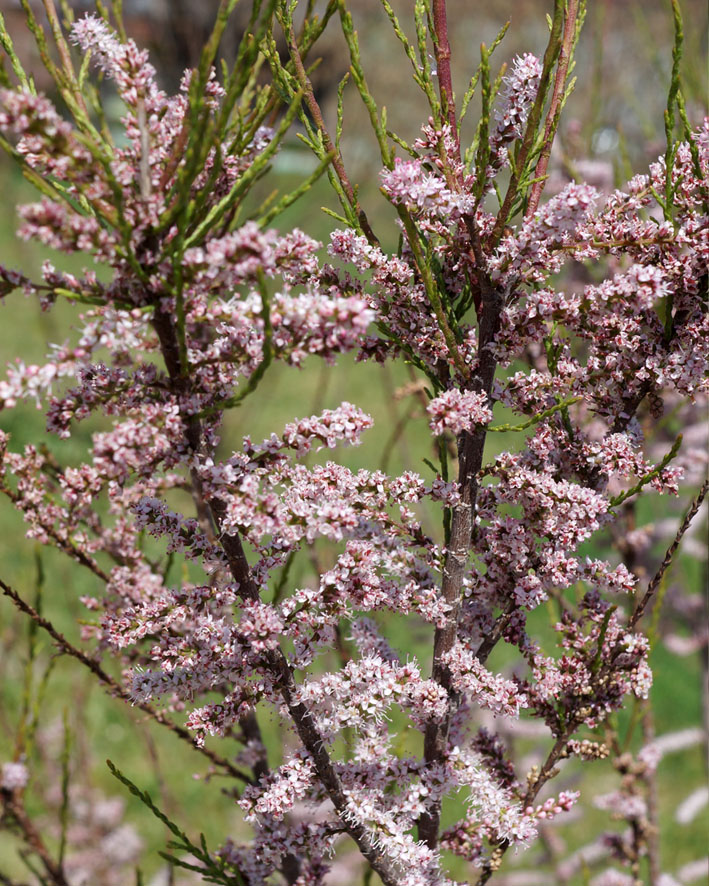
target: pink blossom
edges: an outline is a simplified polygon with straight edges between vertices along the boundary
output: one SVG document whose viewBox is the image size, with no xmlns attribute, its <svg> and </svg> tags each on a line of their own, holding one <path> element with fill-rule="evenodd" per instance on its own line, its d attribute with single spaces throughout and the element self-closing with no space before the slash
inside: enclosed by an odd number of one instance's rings
<svg viewBox="0 0 709 886">
<path fill-rule="evenodd" d="M 485 394 L 472 391 L 461 391 L 453 387 L 432 400 L 427 407 L 427 412 L 431 416 L 430 427 L 434 434 L 438 435 L 448 430 L 457 435 L 463 431 L 470 431 L 477 425 L 483 425 L 489 423 L 492 419 L 492 413 L 488 405 L 488 399 Z"/>
<path fill-rule="evenodd" d="M 425 171 L 419 160 L 403 160 L 397 157 L 393 170 L 386 170 L 381 173 L 382 187 L 393 203 L 400 203 L 415 211 L 446 218 L 453 214 L 463 214 L 472 210 L 474 203 L 472 195 L 465 195 L 451 191 L 442 176 Z"/>
<path fill-rule="evenodd" d="M 445 661 L 452 674 L 454 684 L 459 691 L 469 692 L 474 700 L 495 713 L 511 717 L 518 717 L 520 708 L 527 706 L 525 695 L 519 691 L 517 684 L 489 672 L 470 650 L 465 648 L 462 644 L 458 644 L 446 656 Z"/>
<path fill-rule="evenodd" d="M 494 113 L 497 123 L 490 140 L 491 153 L 490 164 L 494 170 L 501 164 L 506 155 L 505 145 L 516 139 L 521 139 L 524 135 L 530 108 L 536 96 L 542 71 L 541 63 L 537 57 L 530 53 L 513 58 L 509 71 L 503 78 L 503 84 Z"/>
<path fill-rule="evenodd" d="M 8 762 L 2 764 L 2 768 L 0 774 L 0 785 L 3 790 L 10 791 L 23 790 L 26 786 L 29 779 L 29 774 L 27 768 L 23 762 Z"/>
</svg>

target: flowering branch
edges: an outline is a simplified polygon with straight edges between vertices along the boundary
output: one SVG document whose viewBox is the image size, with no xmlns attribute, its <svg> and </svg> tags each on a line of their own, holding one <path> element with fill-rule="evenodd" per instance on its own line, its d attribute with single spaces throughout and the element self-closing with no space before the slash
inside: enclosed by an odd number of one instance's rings
<svg viewBox="0 0 709 886">
<path fill-rule="evenodd" d="M 558 127 L 562 106 L 566 96 L 568 74 L 574 43 L 578 35 L 579 25 L 579 0 L 569 0 L 565 14 L 562 37 L 560 42 L 552 92 L 545 123 L 541 151 L 534 171 L 533 180 L 527 203 L 525 218 L 532 218 L 537 210 L 547 176 L 548 165 L 555 133 Z"/>
<path fill-rule="evenodd" d="M 8 434 L 1 434 L 2 490 L 24 515 L 29 537 L 59 548 L 99 578 L 102 590 L 82 601 L 99 615 L 83 631 L 118 660 L 130 683 L 123 687 L 3 583 L 14 604 L 112 692 L 200 748 L 213 764 L 243 783 L 233 795 L 253 838 L 195 856 L 216 882 L 323 883 L 330 857 L 347 838 L 386 886 L 445 886 L 445 850 L 479 867 L 485 884 L 510 848 L 538 840 L 541 823 L 572 808 L 576 792 L 535 802 L 566 756 L 604 757 L 578 730 L 597 727 L 631 698 L 648 698 L 650 634 L 637 628 L 691 520 L 690 515 L 634 612 L 637 569 L 588 556 L 610 526 L 621 537 L 626 498 L 680 492 L 687 443 L 653 445 L 664 401 L 688 403 L 705 396 L 708 363 L 706 170 L 709 166 L 707 122 L 694 128 L 648 171 L 609 196 L 578 182 L 541 201 L 581 19 L 582 4 L 557 2 L 544 61 L 527 52 L 493 75 L 487 47 L 459 110 L 454 101 L 446 3 L 415 4 L 416 52 L 388 2 L 383 8 L 432 114 L 412 145 L 392 131 L 365 78 L 354 20 L 343 0 L 332 0 L 319 20 L 310 1 L 298 28 L 293 3 L 256 3 L 233 67 L 213 68 L 234 0 L 224 0 L 197 70 L 187 73 L 176 96 L 162 92 L 146 53 L 94 15 L 52 34 L 68 55 L 58 68 L 38 35 L 70 115 L 66 118 L 22 76 L 0 92 L 1 142 L 40 186 L 42 200 L 20 208 L 21 235 L 61 251 L 90 255 L 107 273 L 68 273 L 46 262 L 40 282 L 0 265 L 0 296 L 23 290 L 49 310 L 58 297 L 85 310 L 75 330 L 42 365 L 11 363 L 0 383 L 0 409 L 10 411 L 29 398 L 45 409 L 48 431 L 66 439 L 86 418 L 101 416 L 78 464 L 63 465 L 42 446 L 14 451 Z M 292 367 L 353 352 L 359 360 L 404 360 L 421 407 L 410 419 L 428 424 L 432 477 L 348 467 L 338 449 L 357 444 L 374 420 L 351 402 L 292 419 L 260 441 L 221 428 L 226 410 L 264 392 L 263 382 L 278 360 Z M 339 85 L 335 136 L 328 134 L 305 60 L 335 10 L 382 160 L 381 191 L 398 216 L 388 241 L 375 238 L 341 152 L 346 78 Z M 298 228 L 280 233 L 265 227 L 316 179 L 254 210 L 252 193 L 296 119 L 344 209 L 326 249 Z M 504 724 L 524 710 L 554 737 L 546 762 L 521 785 L 504 742 Z M 101 106 L 87 79 L 89 63 L 111 82 L 126 109 L 119 138 L 96 128 L 83 109 Z M 411 622 L 424 627 L 432 647 L 430 677 L 408 647 L 395 648 Z M 461 152 L 459 123 L 479 83 L 483 109 L 474 141 Z M 270 761 L 258 721 L 266 711 L 282 728 L 280 764 Z M 241 741 L 235 761 L 203 749 L 207 737 Z M 505 642 L 515 668 L 495 674 L 493 651 Z M 440 828 L 458 795 L 468 807 L 449 828 Z M 116 769 L 116 776 L 159 817 L 165 814 Z M 584 282 L 565 276 L 586 260 L 597 270 Z M 485 454 L 489 431 L 509 433 L 493 456 Z M 285 33 L 289 58 L 280 60 L 273 19 Z M 88 60 L 77 78 L 70 70 L 74 45 Z M 422 736 L 423 753 L 401 743 L 400 734 Z M 262 85 L 254 74 L 266 60 L 273 80 Z M 483 711 L 495 718 L 495 733 L 479 728 Z M 386 439 L 385 460 L 409 417 Z M 186 834 L 175 824 L 180 853 L 191 849 Z M 500 407 L 514 416 L 503 425 L 493 419 Z M 186 715 L 183 727 L 156 706 Z M 498 213 L 488 211 L 492 191 L 501 195 Z M 682 108 L 677 77 L 670 105 Z M 436 52 L 437 87 L 427 50 Z M 654 200 L 669 212 L 659 221 Z"/>
<path fill-rule="evenodd" d="M 298 691 L 292 671 L 280 647 L 264 652 L 264 665 L 273 677 L 275 686 L 282 696 L 299 737 L 313 760 L 317 774 L 345 828 L 371 866 L 379 875 L 386 886 L 397 886 L 401 881 L 394 867 L 385 854 L 378 850 L 366 828 L 360 824 L 351 820 L 348 801 L 321 734 L 311 713 L 303 703 L 298 701 Z M 226 509 L 221 499 L 215 497 L 209 507 L 217 532 L 217 536 L 242 599 L 260 603 L 259 589 L 252 575 L 239 534 L 225 531 Z M 182 396 L 190 396 L 189 376 L 182 375 L 179 362 L 176 329 L 171 318 L 159 308 L 155 312 L 153 324 L 160 340 L 162 353 L 174 390 Z M 196 454 L 203 450 L 203 432 L 200 420 L 195 416 L 185 416 L 186 436 L 189 447 Z M 193 470 L 193 489 L 196 497 L 203 500 L 199 475 Z"/>
<path fill-rule="evenodd" d="M 497 215 L 495 224 L 490 239 L 490 243 L 497 243 L 502 235 L 519 194 L 519 190 L 530 155 L 534 147 L 552 72 L 557 61 L 561 46 L 563 23 L 568 15 L 564 0 L 555 0 L 549 39 L 545 52 L 537 90 L 534 102 L 529 112 L 528 120 L 515 165 L 511 172 L 511 178 L 501 207 Z"/>
<path fill-rule="evenodd" d="M 98 662 L 75 647 L 46 619 L 20 597 L 16 591 L 0 579 L 0 586 L 4 595 L 10 598 L 18 609 L 23 612 L 39 627 L 46 631 L 52 638 L 62 653 L 76 659 L 96 676 L 99 681 L 112 695 L 133 704 L 132 694 L 116 682 L 101 666 Z M 163 712 L 156 710 L 147 703 L 137 702 L 137 706 L 159 724 L 166 727 L 180 739 L 195 747 L 194 738 L 190 732 L 167 718 Z M 206 747 L 202 746 L 197 749 L 214 764 L 235 778 L 248 783 L 252 780 L 227 760 Z"/>
</svg>

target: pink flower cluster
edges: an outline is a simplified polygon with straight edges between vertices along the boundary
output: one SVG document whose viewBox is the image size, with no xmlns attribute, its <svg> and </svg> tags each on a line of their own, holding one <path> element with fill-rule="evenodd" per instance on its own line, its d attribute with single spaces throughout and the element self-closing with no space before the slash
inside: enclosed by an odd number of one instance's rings
<svg viewBox="0 0 709 886">
<path fill-rule="evenodd" d="M 516 139 L 521 139 L 524 134 L 530 109 L 538 90 L 542 69 L 539 59 L 530 52 L 513 59 L 509 72 L 503 77 L 503 87 L 500 92 L 500 100 L 494 112 L 496 127 L 490 138 L 490 166 L 494 169 L 499 168 L 507 158 L 506 146 Z"/>
<path fill-rule="evenodd" d="M 29 780 L 29 774 L 27 768 L 23 762 L 9 762 L 2 764 L 0 771 L 0 787 L 6 791 L 15 791 L 25 789 Z"/>
<path fill-rule="evenodd" d="M 464 391 L 454 388 L 444 392 L 432 400 L 427 407 L 427 411 L 431 418 L 429 423 L 432 431 L 437 436 L 447 430 L 457 435 L 464 431 L 470 431 L 477 425 L 484 425 L 492 421 L 492 412 L 488 405 L 487 398 L 484 393 L 472 391 Z"/>
<path fill-rule="evenodd" d="M 420 160 L 402 160 L 397 158 L 393 170 L 386 170 L 381 174 L 382 186 L 391 201 L 395 204 L 402 204 L 417 213 L 447 221 L 452 217 L 461 216 L 472 211 L 474 204 L 472 196 L 458 193 L 449 189 L 440 174 L 426 172 Z"/>
</svg>

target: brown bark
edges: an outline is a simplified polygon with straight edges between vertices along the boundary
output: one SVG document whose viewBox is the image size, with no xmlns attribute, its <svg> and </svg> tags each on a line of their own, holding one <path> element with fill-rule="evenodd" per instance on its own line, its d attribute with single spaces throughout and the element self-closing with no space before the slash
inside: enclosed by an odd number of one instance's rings
<svg viewBox="0 0 709 886">
<path fill-rule="evenodd" d="M 450 670 L 442 659 L 452 650 L 457 638 L 464 577 L 467 571 L 472 539 L 478 488 L 477 474 L 482 466 L 487 431 L 483 425 L 471 433 L 462 433 L 458 441 L 459 459 L 458 485 L 461 497 L 460 502 L 453 508 L 450 538 L 444 564 L 441 596 L 451 608 L 445 626 L 435 629 L 432 676 L 448 693 L 449 702 L 446 714 L 440 722 L 432 722 L 427 726 L 424 737 L 424 756 L 426 763 L 432 765 L 445 759 L 451 720 L 459 703 L 459 699 L 451 684 Z M 482 314 L 479 331 L 478 369 L 472 381 L 472 387 L 490 396 L 497 363 L 489 348 L 499 327 L 503 297 L 484 279 L 481 284 L 482 296 Z M 438 842 L 441 809 L 439 801 L 420 817 L 418 825 L 419 838 L 434 849 Z"/>
<path fill-rule="evenodd" d="M 404 875 L 399 873 L 393 864 L 376 846 L 367 829 L 362 825 L 352 821 L 345 792 L 323 740 L 309 710 L 296 700 L 297 687 L 293 673 L 281 649 L 266 651 L 263 660 L 282 696 L 299 737 L 313 760 L 318 777 L 326 791 L 345 829 L 356 843 L 362 854 L 381 879 L 384 886 L 401 886 Z M 197 508 L 206 508 L 217 529 L 217 536 L 227 559 L 232 576 L 239 586 L 239 593 L 246 600 L 260 600 L 259 589 L 253 579 L 240 536 L 223 532 L 221 528 L 226 514 L 226 505 L 217 498 L 206 504 L 198 475 L 193 471 L 192 482 Z M 156 306 L 153 322 L 173 389 L 177 396 L 184 396 L 190 392 L 189 376 L 181 371 L 177 331 L 171 316 Z M 202 428 L 198 415 L 184 416 L 187 440 L 192 450 L 198 453 L 202 450 Z"/>
</svg>

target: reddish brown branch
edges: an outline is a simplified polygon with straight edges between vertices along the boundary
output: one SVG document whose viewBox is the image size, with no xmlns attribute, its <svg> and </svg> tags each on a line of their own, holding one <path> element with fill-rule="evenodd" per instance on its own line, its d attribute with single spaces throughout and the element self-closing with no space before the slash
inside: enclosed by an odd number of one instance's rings
<svg viewBox="0 0 709 886">
<path fill-rule="evenodd" d="M 461 434 L 458 441 L 459 459 L 458 486 L 461 498 L 452 511 L 450 539 L 447 548 L 440 595 L 450 608 L 445 626 L 435 629 L 432 678 L 447 691 L 449 699 L 447 712 L 444 718 L 427 726 L 424 737 L 424 758 L 429 765 L 443 761 L 447 753 L 448 737 L 451 720 L 459 702 L 457 693 L 453 690 L 449 668 L 444 662 L 444 658 L 452 649 L 457 639 L 464 577 L 467 571 L 473 531 L 478 488 L 477 475 L 482 465 L 487 432 L 485 426 L 480 426 L 472 432 Z M 492 386 L 497 364 L 489 346 L 493 341 L 499 326 L 502 303 L 501 296 L 487 280 L 481 280 L 483 308 L 479 331 L 478 369 L 472 383 L 475 388 L 489 396 Z M 419 837 L 431 848 L 436 848 L 440 824 L 441 804 L 438 800 L 419 818 L 418 829 Z"/>
<path fill-rule="evenodd" d="M 195 745 L 193 736 L 187 730 L 171 721 L 164 713 L 155 709 L 146 703 L 134 703 L 128 691 L 114 680 L 98 663 L 76 647 L 54 628 L 53 624 L 38 613 L 34 608 L 24 601 L 16 591 L 0 579 L 0 587 L 5 595 L 11 599 L 18 609 L 30 617 L 34 623 L 50 635 L 62 653 L 74 658 L 91 671 L 111 694 L 139 708 L 158 723 L 171 731 L 179 738 L 206 757 L 215 765 L 227 771 L 231 776 L 247 783 L 252 781 L 249 776 L 239 770 L 228 761 L 207 748 Z"/>
<path fill-rule="evenodd" d="M 3 817 L 7 818 L 16 825 L 24 842 L 35 855 L 39 858 L 52 886 L 69 886 L 61 864 L 54 860 L 26 811 L 19 792 L 2 789 L 0 795 L 2 802 Z"/>
<path fill-rule="evenodd" d="M 373 245 L 379 245 L 379 241 L 374 233 L 347 174 L 340 151 L 333 142 L 325 124 L 321 109 L 315 97 L 312 84 L 307 74 L 292 25 L 286 34 L 297 81 L 303 93 L 303 99 L 322 138 L 326 152 L 332 157 L 331 162 L 350 205 L 357 218 L 361 228 L 367 239 Z"/>
<path fill-rule="evenodd" d="M 451 50 L 448 30 L 446 0 L 433 0 L 432 8 L 434 32 L 434 48 L 443 116 L 447 119 L 451 129 L 451 133 L 459 150 L 459 143 L 454 92 L 452 80 L 451 63 Z"/>
<path fill-rule="evenodd" d="M 650 582 L 642 599 L 631 616 L 628 626 L 630 630 L 634 629 L 642 617 L 646 609 L 659 587 L 667 570 L 672 562 L 683 537 L 700 508 L 709 490 L 709 478 L 704 483 L 687 512 L 679 528 L 673 541 L 669 547 L 657 572 Z"/>
<path fill-rule="evenodd" d="M 536 180 L 532 186 L 525 216 L 529 218 L 533 216 L 538 206 L 545 185 L 546 173 L 566 87 L 568 70 L 571 57 L 576 30 L 579 8 L 579 0 L 568 0 L 567 11 L 561 43 L 550 104 L 546 116 L 542 151 L 536 166 L 534 176 Z"/>
</svg>

